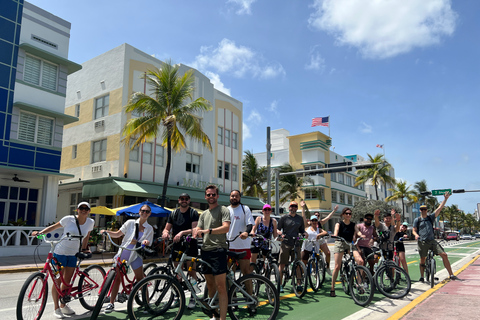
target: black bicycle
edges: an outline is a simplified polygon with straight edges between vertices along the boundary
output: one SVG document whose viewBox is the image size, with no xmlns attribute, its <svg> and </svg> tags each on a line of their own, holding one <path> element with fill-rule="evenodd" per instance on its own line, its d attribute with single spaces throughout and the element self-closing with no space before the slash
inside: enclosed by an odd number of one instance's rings
<svg viewBox="0 0 480 320">
<path fill-rule="evenodd" d="M 283 286 L 290 280 L 295 294 L 298 298 L 302 298 L 306 294 L 307 290 L 307 274 L 305 265 L 300 259 L 297 254 L 297 250 L 295 250 L 300 244 L 301 237 L 289 237 L 285 236 L 284 239 L 293 239 L 294 245 L 292 249 L 294 253 L 294 259 L 292 263 L 288 263 L 286 264 L 282 274 L 280 274 Z M 278 292 L 281 292 L 281 286 L 279 280 Z"/>
<path fill-rule="evenodd" d="M 277 288 L 279 284 L 280 277 L 278 265 L 278 254 L 272 254 L 272 240 L 265 238 L 260 235 L 256 235 L 254 239 L 258 240 L 254 242 L 260 247 L 260 252 L 258 257 L 256 263 L 251 263 L 250 265 L 252 273 L 259 274 L 264 276 L 272 282 L 275 286 Z"/>
<path fill-rule="evenodd" d="M 425 262 L 425 270 L 426 280 L 430 285 L 432 289 L 435 285 L 435 280 L 439 279 L 435 277 L 436 269 L 436 264 L 435 255 L 431 247 L 430 247 L 427 253 L 427 256 Z M 445 240 L 440 240 L 442 241 L 436 242 L 439 244 Z"/>
<path fill-rule="evenodd" d="M 306 239 L 303 241 L 312 242 L 312 253 L 307 263 L 306 269 L 307 271 L 307 277 L 309 280 L 310 286 L 315 293 L 321 288 L 324 281 L 325 281 L 326 267 L 326 263 L 322 252 L 319 247 L 317 251 L 317 246 L 318 240 L 310 240 Z"/>
</svg>

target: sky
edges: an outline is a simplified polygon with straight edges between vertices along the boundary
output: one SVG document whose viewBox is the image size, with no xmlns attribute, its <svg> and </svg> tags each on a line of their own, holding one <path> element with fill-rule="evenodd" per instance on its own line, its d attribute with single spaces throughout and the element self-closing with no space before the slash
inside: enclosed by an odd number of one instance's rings
<svg viewBox="0 0 480 320">
<path fill-rule="evenodd" d="M 416 0 L 169 0 L 105 0 L 99 1 L 29 0 L 33 4 L 72 23 L 69 60 L 80 64 L 122 44 L 127 43 L 162 60 L 169 59 L 195 68 L 210 78 L 215 87 L 243 103 L 243 151 L 265 152 L 267 125 L 273 130 L 284 128 L 294 135 L 317 131 L 330 135 L 336 152 L 343 155 L 357 154 L 365 157 L 385 152 L 386 159 L 394 166 L 396 178 L 405 180 L 413 186 L 415 182 L 425 179 L 429 189 L 453 189 L 480 190 L 479 160 L 480 148 L 478 129 L 480 92 L 480 42 L 478 38 L 480 27 L 480 1 Z M 469 192 L 451 196 L 447 205 L 456 204 L 466 212 L 473 213 L 480 202 L 480 192 Z M 330 116 L 330 128 L 311 126 L 312 118 Z"/>
</svg>

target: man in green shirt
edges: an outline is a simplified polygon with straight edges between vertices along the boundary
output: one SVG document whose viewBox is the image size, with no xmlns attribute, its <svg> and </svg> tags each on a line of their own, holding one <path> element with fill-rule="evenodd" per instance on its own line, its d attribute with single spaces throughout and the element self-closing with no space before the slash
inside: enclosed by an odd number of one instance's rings
<svg viewBox="0 0 480 320">
<path fill-rule="evenodd" d="M 220 320 L 226 320 L 228 301 L 226 286 L 227 258 L 227 253 L 228 247 L 226 235 L 230 227 L 230 213 L 227 208 L 218 204 L 219 193 L 217 185 L 208 185 L 205 190 L 205 198 L 209 205 L 209 209 L 205 210 L 199 219 L 197 227 L 193 229 L 193 238 L 199 235 L 203 237 L 203 243 L 201 251 L 201 256 L 202 260 L 207 261 L 211 264 L 212 268 L 205 268 L 204 273 L 208 290 L 209 297 L 212 299 L 216 291 L 218 291 L 220 314 Z"/>
</svg>

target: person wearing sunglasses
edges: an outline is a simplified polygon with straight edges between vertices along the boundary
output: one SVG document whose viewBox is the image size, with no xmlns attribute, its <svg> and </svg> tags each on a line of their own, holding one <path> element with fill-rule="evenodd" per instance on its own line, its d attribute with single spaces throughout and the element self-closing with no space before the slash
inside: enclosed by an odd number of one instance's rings
<svg viewBox="0 0 480 320">
<path fill-rule="evenodd" d="M 357 246 L 361 253 L 363 258 L 364 259 L 370 255 L 374 251 L 370 248 L 377 239 L 377 234 L 375 228 L 372 224 L 373 214 L 369 213 L 364 215 L 363 223 L 358 224 L 358 228 L 361 233 L 366 237 L 358 241 Z M 375 259 L 373 254 L 368 261 L 370 271 L 373 276 L 374 271 Z"/>
<path fill-rule="evenodd" d="M 345 207 L 342 211 L 341 216 L 343 220 L 335 224 L 334 237 L 341 237 L 345 239 L 346 243 L 340 240 L 341 239 L 336 239 L 334 249 L 334 255 L 335 267 L 333 272 L 332 279 L 330 295 L 332 297 L 336 297 L 335 290 L 335 285 L 338 274 L 340 270 L 341 265 L 343 256 L 345 251 L 351 249 L 349 244 L 353 241 L 355 236 L 362 238 L 366 236 L 360 232 L 357 225 L 351 221 L 352 216 L 352 212 L 351 208 Z M 355 260 L 358 265 L 363 265 L 364 262 L 361 256 L 356 247 L 353 247 L 353 253 Z"/>
<path fill-rule="evenodd" d="M 61 270 L 65 283 L 69 283 L 74 273 L 77 262 L 76 254 L 80 248 L 84 252 L 89 252 L 88 245 L 90 234 L 94 227 L 94 220 L 88 217 L 91 208 L 89 202 L 80 202 L 77 206 L 77 215 L 69 215 L 64 217 L 58 222 L 46 228 L 39 232 L 36 231 L 32 232 L 32 236 L 36 236 L 39 234 L 47 234 L 63 226 L 63 234 L 79 235 L 83 235 L 82 244 L 78 238 L 67 241 L 62 241 L 57 244 L 54 251 L 54 256 L 63 268 Z M 68 315 L 75 315 L 75 311 L 71 309 L 68 305 L 60 302 L 58 298 L 58 294 L 57 290 L 52 290 L 52 295 L 54 303 L 54 317 L 61 319 Z M 60 278 L 55 280 L 62 289 L 66 289 L 65 285 L 60 283 Z"/>
<path fill-rule="evenodd" d="M 401 220 L 400 214 L 396 213 L 395 209 L 391 209 L 391 212 L 385 212 L 383 216 L 383 222 L 379 222 L 380 210 L 378 209 L 374 211 L 375 221 L 375 225 L 378 235 L 383 241 L 381 248 L 383 251 L 384 256 L 388 260 L 393 260 L 393 249 L 395 234 L 400 230 Z M 392 223 L 393 216 L 395 220 L 395 224 Z"/>
<path fill-rule="evenodd" d="M 153 227 L 146 221 L 151 214 L 151 207 L 145 204 L 139 209 L 139 218 L 135 220 L 133 219 L 127 220 L 118 231 L 101 230 L 101 233 L 107 232 L 112 238 L 117 238 L 124 236 L 121 246 L 133 249 L 137 244 L 140 245 L 142 244 L 148 246 L 153 240 Z M 120 254 L 120 261 L 126 260 L 131 267 L 135 275 L 136 281 L 140 281 L 144 278 L 143 267 L 143 259 L 136 251 L 132 251 L 119 249 L 119 250 L 114 258 L 114 262 Z M 105 313 L 111 313 L 114 309 L 114 302 L 117 296 L 121 280 L 121 275 L 118 273 L 111 289 L 110 302 L 105 309 Z"/>
<path fill-rule="evenodd" d="M 252 229 L 252 234 L 260 235 L 267 239 L 271 239 L 272 235 L 274 239 L 277 238 L 277 221 L 271 217 L 272 209 L 269 204 L 265 204 L 262 209 L 263 217 L 258 216 L 255 220 L 255 224 Z M 268 242 L 262 244 L 254 243 L 251 250 L 251 263 L 256 263 L 258 255 L 260 252 L 260 250 L 268 250 Z"/>
<path fill-rule="evenodd" d="M 309 259 L 313 251 L 313 245 L 315 244 L 316 248 L 316 252 L 319 252 L 319 242 L 323 237 L 328 235 L 328 232 L 322 229 L 319 225 L 318 217 L 315 215 L 310 216 L 310 225 L 304 230 L 308 235 L 308 240 L 316 241 L 315 243 L 304 241 L 302 245 L 301 258 L 305 265 L 307 265 Z"/>
<path fill-rule="evenodd" d="M 186 193 L 181 193 L 178 199 L 179 207 L 168 217 L 166 225 L 162 233 L 162 238 L 166 240 L 170 237 L 170 231 L 172 232 L 173 240 L 172 252 L 171 257 L 174 262 L 175 267 L 180 263 L 176 261 L 179 252 L 184 252 L 185 249 L 183 244 L 179 242 L 182 236 L 191 234 L 193 229 L 197 226 L 199 218 L 199 214 L 194 208 L 190 207 L 190 196 Z M 189 249 L 186 253 L 189 256 L 194 257 L 198 257 L 198 248 L 196 239 L 191 239 Z M 190 309 L 195 308 L 195 299 L 191 297 L 187 306 Z M 194 264 L 190 272 L 190 276 L 197 280 L 195 266 Z M 186 261 L 187 269 L 190 270 L 191 261 Z"/>
</svg>

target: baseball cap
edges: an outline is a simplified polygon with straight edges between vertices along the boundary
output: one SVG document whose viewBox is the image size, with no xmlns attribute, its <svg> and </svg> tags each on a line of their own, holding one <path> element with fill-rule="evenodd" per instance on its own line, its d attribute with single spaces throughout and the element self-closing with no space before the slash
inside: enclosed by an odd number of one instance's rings
<svg viewBox="0 0 480 320">
<path fill-rule="evenodd" d="M 90 205 L 88 202 L 80 202 L 77 206 L 77 208 L 79 208 L 83 205 L 87 206 L 90 210 L 91 206 Z"/>
<path fill-rule="evenodd" d="M 269 204 L 265 204 L 262 209 L 263 210 L 269 208 L 271 209 L 271 206 Z"/>
<path fill-rule="evenodd" d="M 181 193 L 179 196 L 179 198 L 184 197 L 186 197 L 190 199 L 190 198 L 189 194 L 185 193 Z"/>
<path fill-rule="evenodd" d="M 318 217 L 315 215 L 311 215 L 310 218 L 310 220 L 317 220 L 318 222 Z"/>
<path fill-rule="evenodd" d="M 427 209 L 427 206 L 426 205 L 422 205 L 421 204 L 420 209 Z"/>
<path fill-rule="evenodd" d="M 298 207 L 298 203 L 294 201 L 291 201 L 289 205 L 289 206 L 293 206 L 291 205 L 296 206 Z"/>
<path fill-rule="evenodd" d="M 369 217 L 373 219 L 373 214 L 369 213 L 368 213 L 364 215 L 364 218 L 368 218 Z"/>
<path fill-rule="evenodd" d="M 408 226 L 409 225 L 408 222 L 403 222 L 402 225 Z"/>
</svg>

